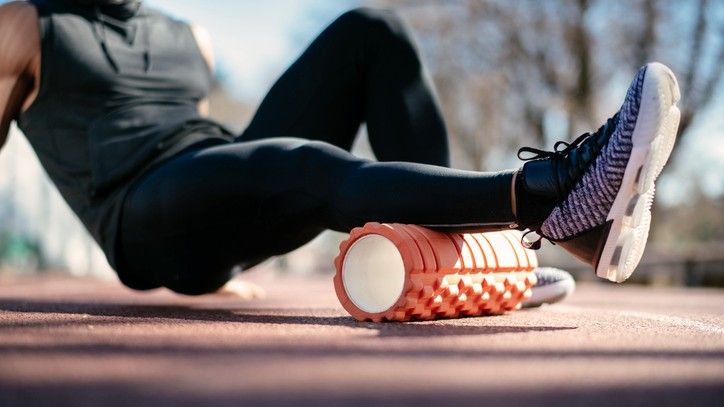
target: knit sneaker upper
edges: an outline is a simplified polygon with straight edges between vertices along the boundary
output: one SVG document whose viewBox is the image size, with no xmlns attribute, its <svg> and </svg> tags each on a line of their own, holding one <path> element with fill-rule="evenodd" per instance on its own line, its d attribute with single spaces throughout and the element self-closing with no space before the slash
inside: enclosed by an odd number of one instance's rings
<svg viewBox="0 0 724 407">
<path fill-rule="evenodd" d="M 551 213 L 541 226 L 541 233 L 548 238 L 555 240 L 561 240 L 584 232 L 604 223 L 616 197 L 619 188 L 622 182 L 624 174 L 633 145 L 632 138 L 639 110 L 646 67 L 641 67 L 630 86 L 623 104 L 619 112 L 618 122 L 607 144 L 603 146 L 599 155 L 561 203 Z"/>
</svg>

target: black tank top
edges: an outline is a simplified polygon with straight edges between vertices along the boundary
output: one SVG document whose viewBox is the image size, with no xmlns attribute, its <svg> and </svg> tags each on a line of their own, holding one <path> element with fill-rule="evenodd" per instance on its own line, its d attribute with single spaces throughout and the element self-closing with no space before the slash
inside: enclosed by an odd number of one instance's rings
<svg viewBox="0 0 724 407">
<path fill-rule="evenodd" d="M 131 9 L 80 6 L 69 0 L 32 0 L 38 10 L 41 35 L 41 73 L 39 94 L 30 107 L 20 115 L 17 123 L 33 147 L 42 165 L 67 202 L 103 249 L 111 265 L 116 269 L 115 244 L 122 203 L 129 186 L 145 169 L 191 144 L 210 138 L 230 139 L 230 134 L 219 125 L 200 117 L 196 104 L 209 93 L 212 75 L 187 24 L 143 7 Z"/>
</svg>

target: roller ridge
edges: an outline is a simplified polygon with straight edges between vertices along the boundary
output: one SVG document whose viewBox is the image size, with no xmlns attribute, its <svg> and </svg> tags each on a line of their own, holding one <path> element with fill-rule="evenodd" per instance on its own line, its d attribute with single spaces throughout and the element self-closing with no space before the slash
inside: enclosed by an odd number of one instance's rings
<svg viewBox="0 0 724 407">
<path fill-rule="evenodd" d="M 358 321 L 404 321 L 500 314 L 520 308 L 520 303 L 531 295 L 530 289 L 536 282 L 533 270 L 537 265 L 536 253 L 521 247 L 519 231 L 509 231 L 463 234 L 455 233 L 447 234 L 438 232 L 415 225 L 369 223 L 351 231 L 349 238 L 340 244 L 340 253 L 335 259 L 336 273 L 334 277 L 335 290 L 342 306 Z M 381 235 L 391 241 L 399 251 L 405 267 L 405 282 L 401 295 L 393 306 L 383 312 L 371 313 L 360 310 L 347 296 L 342 280 L 343 265 L 346 253 L 353 243 L 362 237 L 371 234 Z"/>
</svg>

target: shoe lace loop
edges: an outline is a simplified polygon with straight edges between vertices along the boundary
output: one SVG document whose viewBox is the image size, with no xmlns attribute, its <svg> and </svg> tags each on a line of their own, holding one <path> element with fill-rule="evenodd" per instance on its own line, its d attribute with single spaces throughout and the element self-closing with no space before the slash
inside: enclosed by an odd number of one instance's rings
<svg viewBox="0 0 724 407">
<path fill-rule="evenodd" d="M 521 237 L 521 245 L 527 249 L 537 250 L 541 248 L 541 241 L 543 237 L 534 230 L 527 230 Z M 532 238 L 535 240 L 529 240 L 525 238 L 532 233 L 536 235 Z"/>
<path fill-rule="evenodd" d="M 523 147 L 519 149 L 517 155 L 520 160 L 527 161 L 542 158 L 546 158 L 556 156 L 565 157 L 568 153 L 579 145 L 585 139 L 591 135 L 587 133 L 580 136 L 570 143 L 563 141 L 557 141 L 554 145 L 553 152 L 531 147 Z M 531 156 L 524 156 L 525 153 L 529 153 L 534 154 Z M 564 145 L 564 148 L 559 148 Z"/>
<path fill-rule="evenodd" d="M 541 149 L 530 147 L 523 147 L 518 150 L 517 155 L 518 158 L 523 161 L 527 161 L 544 158 L 549 158 L 553 157 L 564 158 L 572 151 L 579 146 L 586 140 L 592 136 L 598 135 L 602 133 L 608 137 L 614 131 L 618 116 L 619 113 L 608 119 L 606 123 L 593 133 L 588 132 L 580 135 L 573 142 L 557 141 L 554 145 L 553 151 L 548 151 Z M 524 155 L 528 153 L 533 155 L 528 156 Z"/>
</svg>

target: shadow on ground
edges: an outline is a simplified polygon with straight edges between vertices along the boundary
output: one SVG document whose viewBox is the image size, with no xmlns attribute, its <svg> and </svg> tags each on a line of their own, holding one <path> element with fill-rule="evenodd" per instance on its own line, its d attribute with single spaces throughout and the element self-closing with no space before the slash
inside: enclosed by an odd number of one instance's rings
<svg viewBox="0 0 724 407">
<path fill-rule="evenodd" d="M 53 327 L 116 326 L 148 323 L 157 324 L 185 322 L 192 324 L 223 323 L 226 328 L 233 328 L 236 323 L 241 330 L 252 324 L 289 326 L 339 327 L 374 331 L 377 338 L 424 338 L 510 334 L 522 334 L 538 332 L 575 332 L 577 326 L 517 325 L 485 324 L 496 317 L 485 317 L 401 323 L 384 323 L 358 322 L 348 316 L 314 314 L 333 314 L 338 311 L 331 309 L 220 309 L 198 308 L 186 305 L 149 305 L 82 302 L 32 301 L 17 299 L 3 299 L 0 303 L 0 311 L 48 314 L 65 314 L 73 318 L 50 321 L 46 318 L 0 323 L 0 332 L 29 328 L 47 329 Z M 351 342 L 342 348 L 308 344 L 270 345 L 263 343 L 207 346 L 198 344 L 130 345 L 94 342 L 50 345 L 0 344 L 0 353 L 5 352 L 89 354 L 177 355 L 190 354 L 221 355 L 248 352 L 258 355 L 269 354 L 283 354 L 289 356 L 357 356 L 378 357 L 393 353 L 395 357 L 439 359 L 458 356 L 503 359 L 513 356 L 536 358 L 591 358 L 611 359 L 656 358 L 695 359 L 724 358 L 724 351 L 701 351 L 689 349 L 656 350 L 632 349 L 572 349 L 563 351 L 544 349 L 539 350 L 523 349 L 508 353 L 482 348 L 461 351 L 453 349 L 436 349 L 431 353 L 430 348 L 424 345 L 412 348 L 390 350 L 355 346 Z"/>
<path fill-rule="evenodd" d="M 328 316 L 312 315 L 334 312 L 328 309 L 310 310 L 296 310 L 298 316 L 282 309 L 218 309 L 200 308 L 184 305 L 151 305 L 117 304 L 82 302 L 32 301 L 17 299 L 3 299 L 0 303 L 0 311 L 62 314 L 99 317 L 91 321 L 80 319 L 53 321 L 48 320 L 13 322 L 0 324 L 0 331 L 10 329 L 38 326 L 47 327 L 53 326 L 118 324 L 162 319 L 195 322 L 214 322 L 254 324 L 333 326 L 367 329 L 377 331 L 379 337 L 423 337 L 501 334 L 567 330 L 577 329 L 572 326 L 543 326 L 459 325 L 453 320 L 426 321 L 402 323 L 382 323 L 358 322 L 348 316 Z M 480 317 L 481 320 L 495 317 Z"/>
<path fill-rule="evenodd" d="M 493 391 L 489 389 L 477 391 L 461 390 L 409 392 L 403 389 L 395 394 L 370 392 L 364 393 L 349 388 L 347 394 L 330 394 L 326 392 L 288 392 L 272 395 L 253 392 L 233 392 L 225 391 L 200 395 L 179 394 L 174 392 L 161 392 L 142 383 L 122 384 L 110 381 L 100 381 L 91 383 L 68 383 L 44 385 L 23 385 L 6 388 L 0 383 L 0 405 L 102 405 L 106 407 L 135 405 L 172 406 L 196 406 L 200 405 L 229 406 L 291 406 L 295 407 L 312 406 L 393 406 L 414 405 L 439 406 L 520 405 L 540 405 L 544 399 L 546 405 L 612 406 L 611 394 L 615 394 L 615 405 L 655 405 L 660 406 L 713 405 L 724 396 L 724 391 L 720 383 L 687 384 L 673 384 L 666 386 L 603 386 L 599 388 L 552 388 L 545 390 Z"/>
</svg>

